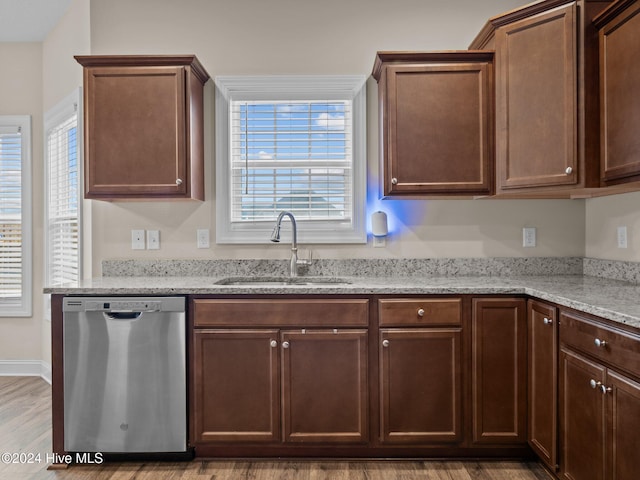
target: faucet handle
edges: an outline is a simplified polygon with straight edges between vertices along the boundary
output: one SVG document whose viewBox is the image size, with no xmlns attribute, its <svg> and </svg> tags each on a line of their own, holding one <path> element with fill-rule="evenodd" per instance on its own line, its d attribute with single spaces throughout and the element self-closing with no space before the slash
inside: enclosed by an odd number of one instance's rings
<svg viewBox="0 0 640 480">
<path fill-rule="evenodd" d="M 299 255 L 298 256 L 297 265 L 304 266 L 311 265 L 313 260 L 312 255 L 312 251 L 311 249 L 308 249 L 304 250 L 300 250 L 298 251 Z M 300 258 L 300 253 L 305 253 L 306 251 L 306 258 Z"/>
</svg>

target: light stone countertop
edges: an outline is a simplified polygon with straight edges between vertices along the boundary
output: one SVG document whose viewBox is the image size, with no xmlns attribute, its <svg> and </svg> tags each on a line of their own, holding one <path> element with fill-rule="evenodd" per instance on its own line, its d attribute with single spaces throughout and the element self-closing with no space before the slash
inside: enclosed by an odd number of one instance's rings
<svg viewBox="0 0 640 480">
<path fill-rule="evenodd" d="M 467 294 L 489 295 L 494 294 L 524 294 L 598 316 L 640 329 L 640 285 L 623 281 L 580 275 L 562 275 L 530 276 L 500 276 L 413 276 L 409 277 L 391 276 L 358 276 L 340 277 L 351 282 L 347 284 L 298 285 L 216 285 L 224 277 L 180 276 L 124 276 L 102 277 L 84 281 L 78 286 L 54 286 L 45 288 L 44 292 L 53 294 L 107 296 L 118 295 L 189 295 L 268 294 L 357 295 L 420 294 L 424 295 Z"/>
</svg>

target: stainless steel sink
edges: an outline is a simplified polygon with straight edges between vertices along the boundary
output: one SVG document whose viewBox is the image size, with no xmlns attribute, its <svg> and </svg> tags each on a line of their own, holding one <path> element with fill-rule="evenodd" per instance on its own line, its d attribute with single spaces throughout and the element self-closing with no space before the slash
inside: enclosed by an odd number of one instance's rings
<svg viewBox="0 0 640 480">
<path fill-rule="evenodd" d="M 284 286 L 301 285 L 305 286 L 326 285 L 341 285 L 350 284 L 352 281 L 337 277 L 269 277 L 252 276 L 248 277 L 225 277 L 214 283 L 217 285 L 254 286 Z"/>
</svg>

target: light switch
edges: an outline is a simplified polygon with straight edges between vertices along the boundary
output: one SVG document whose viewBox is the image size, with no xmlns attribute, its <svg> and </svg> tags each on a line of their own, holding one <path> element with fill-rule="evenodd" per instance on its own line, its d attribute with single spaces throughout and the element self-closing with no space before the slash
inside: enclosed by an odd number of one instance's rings
<svg viewBox="0 0 640 480">
<path fill-rule="evenodd" d="M 140 230 L 136 229 L 131 231 L 131 248 L 134 250 L 145 250 L 145 230 Z"/>
<path fill-rule="evenodd" d="M 148 230 L 147 233 L 147 249 L 151 250 L 160 249 L 160 239 L 159 230 Z"/>
</svg>

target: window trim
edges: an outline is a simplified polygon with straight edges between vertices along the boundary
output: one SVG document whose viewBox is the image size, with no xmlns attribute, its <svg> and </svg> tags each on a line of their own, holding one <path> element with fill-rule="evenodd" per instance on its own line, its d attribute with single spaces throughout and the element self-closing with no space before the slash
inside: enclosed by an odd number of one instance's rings
<svg viewBox="0 0 640 480">
<path fill-rule="evenodd" d="M 20 302 L 5 302 L 0 299 L 0 317 L 31 317 L 33 309 L 32 305 L 33 291 L 33 235 L 32 220 L 33 216 L 32 207 L 32 164 L 31 133 L 31 115 L 0 115 L 0 126 L 17 126 L 21 128 L 21 154 L 22 158 L 21 173 L 21 208 L 22 272 L 22 288 Z"/>
<path fill-rule="evenodd" d="M 79 87 L 44 114 L 44 138 L 43 142 L 45 173 L 44 224 L 44 280 L 47 285 L 50 281 L 50 261 L 51 257 L 49 231 L 49 215 L 50 179 L 48 175 L 50 161 L 47 150 L 48 144 L 48 138 L 50 130 L 57 127 L 75 113 L 77 114 L 77 138 L 78 188 L 78 280 L 82 279 L 83 271 L 83 168 L 83 130 L 82 89 Z"/>
<path fill-rule="evenodd" d="M 352 243 L 367 243 L 366 220 L 366 76 L 355 76 L 219 76 L 215 78 L 215 132 L 216 244 L 257 244 L 268 243 L 273 226 L 272 222 L 260 222 L 243 224 L 230 222 L 230 164 L 229 160 L 230 132 L 229 123 L 230 119 L 229 108 L 231 100 L 263 101 L 296 100 L 352 100 L 353 127 L 352 133 L 353 165 L 352 193 L 353 213 L 350 228 L 332 228 L 330 222 L 298 221 L 298 238 L 301 243 L 341 244 Z M 283 241 L 287 241 L 290 229 L 283 228 Z"/>
</svg>

